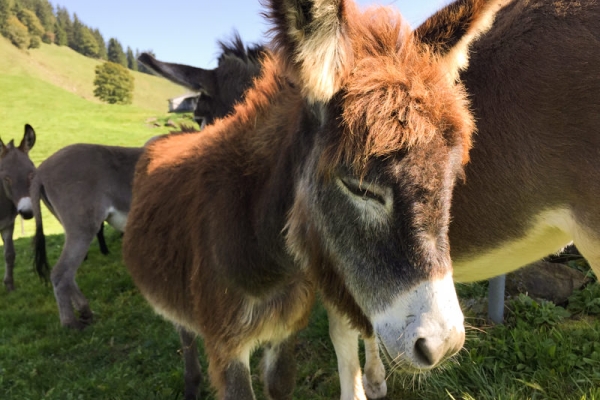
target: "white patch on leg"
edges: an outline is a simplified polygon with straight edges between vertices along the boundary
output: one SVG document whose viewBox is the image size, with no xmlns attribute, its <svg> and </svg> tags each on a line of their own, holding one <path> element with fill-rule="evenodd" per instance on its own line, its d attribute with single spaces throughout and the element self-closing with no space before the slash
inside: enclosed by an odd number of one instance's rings
<svg viewBox="0 0 600 400">
<path fill-rule="evenodd" d="M 113 207 L 109 207 L 108 214 L 106 221 L 114 228 L 121 232 L 125 231 L 127 221 L 128 213 L 117 210 Z"/>
<path fill-rule="evenodd" d="M 340 315 L 328 306 L 329 332 L 336 353 L 340 383 L 341 395 L 340 400 L 366 400 L 365 392 L 363 388 L 362 376 L 358 354 L 358 332 L 351 328 L 346 318 Z"/>
</svg>

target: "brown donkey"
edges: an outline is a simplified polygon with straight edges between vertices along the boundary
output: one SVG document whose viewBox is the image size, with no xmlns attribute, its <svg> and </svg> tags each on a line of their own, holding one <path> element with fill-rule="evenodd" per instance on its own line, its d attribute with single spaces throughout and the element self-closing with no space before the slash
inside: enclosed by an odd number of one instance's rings
<svg viewBox="0 0 600 400">
<path fill-rule="evenodd" d="M 360 12 L 351 1 L 330 0 L 308 1 L 271 0 L 268 13 L 274 25 L 274 54 L 264 55 L 262 73 L 232 116 L 216 122 L 201 133 L 161 138 L 149 145 L 136 167 L 131 211 L 124 239 L 124 259 L 136 284 L 155 310 L 179 326 L 184 347 L 196 333 L 203 337 L 208 357 L 211 381 L 223 399 L 253 399 L 248 363 L 251 351 L 264 344 L 264 380 L 268 397 L 282 399 L 292 398 L 295 372 L 292 348 L 294 333 L 306 325 L 316 288 L 320 291 L 330 311 L 332 340 L 338 357 L 343 399 L 365 399 L 359 368 L 348 364 L 356 350 L 356 334 L 377 335 L 394 366 L 417 372 L 430 369 L 460 349 L 464 341 L 463 317 L 454 290 L 447 233 L 452 189 L 468 157 L 474 123 L 468 109 L 464 88 L 455 81 L 466 62 L 469 42 L 489 26 L 500 1 L 465 1 L 452 17 L 415 35 L 393 9 L 379 7 Z M 195 398 L 200 378 L 199 362 L 189 351 L 186 355 L 186 398 Z"/>
<path fill-rule="evenodd" d="M 75 282 L 75 275 L 87 252 L 94 237 L 103 238 L 102 232 L 97 229 L 106 221 L 117 230 L 124 231 L 130 206 L 133 176 L 136 163 L 144 148 L 135 148 L 89 144 L 74 144 L 60 150 L 41 163 L 31 186 L 31 196 L 36 224 L 36 233 L 34 243 L 36 269 L 40 275 L 47 276 L 50 268 L 47 260 L 40 205 L 41 199 L 65 229 L 65 243 L 58 261 L 52 269 L 51 278 L 58 307 L 61 324 L 71 328 L 82 329 L 92 321 L 92 313 L 87 300 Z M 242 96 L 244 88 L 250 85 L 260 51 L 253 48 L 246 49 L 237 37 L 230 43 L 221 43 L 222 53 L 217 68 L 186 75 L 197 88 L 211 87 L 210 96 L 204 96 L 195 113 L 197 119 L 210 122 L 231 112 L 235 103 Z M 231 73 L 237 69 L 238 73 Z"/>
<path fill-rule="evenodd" d="M 13 240 L 14 225 L 17 215 L 21 215 L 25 219 L 30 219 L 32 215 L 31 201 L 29 195 L 29 188 L 31 180 L 35 173 L 35 167 L 28 154 L 35 143 L 36 139 L 35 131 L 30 125 L 26 123 L 23 138 L 18 147 L 15 147 L 13 139 L 6 145 L 0 139 L 0 179 L 2 184 L 0 188 L 0 232 L 4 246 L 4 255 L 6 266 L 3 282 L 7 291 L 14 291 L 14 281 L 13 274 L 15 258 L 15 252 Z"/>
</svg>

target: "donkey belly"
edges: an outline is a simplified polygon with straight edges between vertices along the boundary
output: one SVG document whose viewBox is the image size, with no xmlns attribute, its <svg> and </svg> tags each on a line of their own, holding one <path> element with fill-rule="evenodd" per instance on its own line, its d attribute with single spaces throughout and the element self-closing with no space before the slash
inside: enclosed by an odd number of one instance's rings
<svg viewBox="0 0 600 400">
<path fill-rule="evenodd" d="M 497 247 L 491 248 L 472 254 L 453 254 L 454 278 L 455 282 L 469 282 L 483 280 L 513 271 L 528 264 L 536 261 L 552 253 L 558 252 L 573 240 L 574 234 L 578 228 L 570 210 L 566 209 L 546 210 L 533 219 L 529 227 L 520 238 L 510 241 L 499 243 Z"/>
</svg>

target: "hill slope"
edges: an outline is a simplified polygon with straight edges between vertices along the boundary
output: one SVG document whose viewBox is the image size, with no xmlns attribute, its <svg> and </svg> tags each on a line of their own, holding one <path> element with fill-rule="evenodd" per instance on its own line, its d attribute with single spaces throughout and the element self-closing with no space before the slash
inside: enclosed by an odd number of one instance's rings
<svg viewBox="0 0 600 400">
<path fill-rule="evenodd" d="M 159 77 L 133 72 L 135 79 L 134 103 L 130 105 L 111 105 L 102 103 L 93 97 L 94 68 L 100 61 L 87 58 L 65 47 L 43 44 L 41 48 L 25 52 L 17 49 L 4 38 L 0 36 L 0 137 L 6 143 L 13 138 L 17 144 L 22 140 L 25 122 L 31 124 L 36 131 L 37 141 L 30 154 L 36 165 L 62 147 L 78 142 L 130 146 L 141 146 L 149 138 L 155 135 L 168 132 L 168 127 L 153 128 L 145 122 L 150 118 L 166 119 L 167 115 L 167 99 L 188 91 L 184 88 Z M 44 221 L 47 233 L 63 232 L 60 226 L 46 210 Z M 33 222 L 25 221 L 25 235 L 33 234 Z"/>
</svg>

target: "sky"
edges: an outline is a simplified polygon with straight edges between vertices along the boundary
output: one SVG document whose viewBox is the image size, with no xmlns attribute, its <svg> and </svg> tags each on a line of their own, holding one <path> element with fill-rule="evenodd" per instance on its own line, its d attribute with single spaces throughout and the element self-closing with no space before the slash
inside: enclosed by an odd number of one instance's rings
<svg viewBox="0 0 600 400">
<path fill-rule="evenodd" d="M 216 68 L 219 51 L 217 40 L 229 40 L 236 29 L 245 43 L 264 43 L 268 40 L 265 34 L 269 27 L 260 13 L 262 9 L 258 0 L 150 0 L 49 0 L 55 6 L 60 5 L 68 10 L 71 16 L 75 13 L 84 24 L 91 28 L 98 28 L 107 42 L 111 38 L 116 38 L 122 45 L 125 51 L 129 46 L 134 51 L 153 50 L 158 60 L 183 64 L 206 68 Z M 430 15 L 450 0 L 357 0 L 358 4 L 362 6 L 373 4 L 391 5 L 400 10 L 406 20 L 415 28 Z"/>
</svg>

